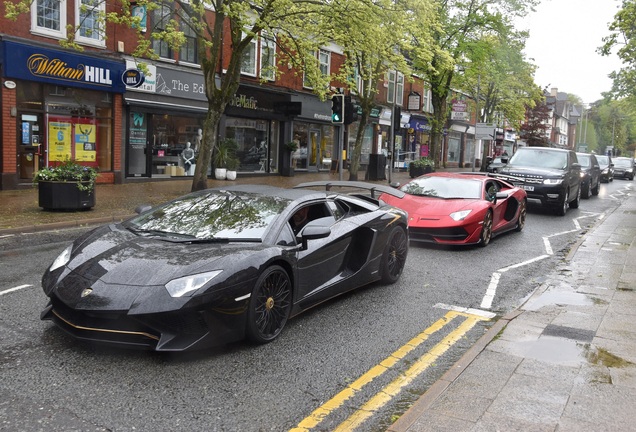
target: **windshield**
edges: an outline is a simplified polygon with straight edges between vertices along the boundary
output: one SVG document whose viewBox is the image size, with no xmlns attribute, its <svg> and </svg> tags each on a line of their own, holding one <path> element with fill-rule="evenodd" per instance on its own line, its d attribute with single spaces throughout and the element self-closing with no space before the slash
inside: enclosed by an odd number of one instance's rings
<svg viewBox="0 0 636 432">
<path fill-rule="evenodd" d="M 631 168 L 632 166 L 632 161 L 629 159 L 622 159 L 618 158 L 620 159 L 615 159 L 614 162 L 615 167 L 627 168 Z"/>
<path fill-rule="evenodd" d="M 517 151 L 510 159 L 510 164 L 520 166 L 544 168 L 559 169 L 563 169 L 567 167 L 567 153 L 561 151 L 557 151 L 536 149 L 527 150 L 522 148 Z"/>
<path fill-rule="evenodd" d="M 406 193 L 418 196 L 426 196 L 442 198 L 467 198 L 476 199 L 481 198 L 482 183 L 477 180 L 452 178 L 436 176 L 425 176 L 416 179 L 404 185 L 401 190 Z"/>
<path fill-rule="evenodd" d="M 591 163 L 590 161 L 591 159 L 589 155 L 587 155 L 577 154 L 578 161 L 583 168 L 587 168 L 590 167 Z"/>
<path fill-rule="evenodd" d="M 597 161 L 598 161 L 600 165 L 605 166 L 609 164 L 609 160 L 608 156 L 603 156 L 599 155 L 595 157 L 597 157 Z"/>
<path fill-rule="evenodd" d="M 171 235 L 188 236 L 194 239 L 261 239 L 268 227 L 288 205 L 290 201 L 279 197 L 262 196 L 243 192 L 230 192 L 221 190 L 187 195 L 181 198 L 158 207 L 147 213 L 134 218 L 128 223 L 127 227 L 136 232 L 158 235 Z"/>
</svg>

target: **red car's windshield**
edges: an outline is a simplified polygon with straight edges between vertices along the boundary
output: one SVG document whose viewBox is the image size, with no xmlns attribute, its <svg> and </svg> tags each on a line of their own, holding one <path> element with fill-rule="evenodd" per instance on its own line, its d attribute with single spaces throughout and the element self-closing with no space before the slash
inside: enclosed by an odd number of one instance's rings
<svg viewBox="0 0 636 432">
<path fill-rule="evenodd" d="M 448 199 L 453 198 L 478 199 L 482 197 L 482 182 L 478 180 L 432 176 L 424 176 L 415 179 L 401 187 L 402 191 L 411 195 L 435 197 Z"/>
</svg>

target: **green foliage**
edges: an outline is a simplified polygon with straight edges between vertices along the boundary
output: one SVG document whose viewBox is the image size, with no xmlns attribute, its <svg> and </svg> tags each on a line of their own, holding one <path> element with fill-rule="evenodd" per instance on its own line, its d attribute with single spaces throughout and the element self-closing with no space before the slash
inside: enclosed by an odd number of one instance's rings
<svg viewBox="0 0 636 432">
<path fill-rule="evenodd" d="M 433 160 L 429 158 L 422 158 L 415 160 L 412 162 L 413 166 L 418 168 L 433 167 L 434 169 L 435 164 L 434 160 Z"/>
<path fill-rule="evenodd" d="M 54 167 L 46 167 L 39 170 L 34 174 L 33 181 L 34 185 L 42 181 L 59 182 L 76 182 L 79 190 L 86 191 L 93 191 L 95 187 L 95 183 L 99 172 L 94 168 L 82 165 L 68 159 L 59 165 Z"/>
<path fill-rule="evenodd" d="M 293 141 L 293 140 L 287 143 L 286 142 L 286 147 L 289 152 L 294 152 L 299 149 L 298 148 L 299 146 L 297 141 Z"/>
<path fill-rule="evenodd" d="M 216 168 L 228 168 L 228 164 L 232 163 L 232 160 L 236 159 L 236 152 L 238 149 L 238 144 L 234 139 L 230 138 L 225 138 L 223 139 L 217 140 L 217 143 L 213 153 L 213 157 L 212 162 Z"/>
</svg>

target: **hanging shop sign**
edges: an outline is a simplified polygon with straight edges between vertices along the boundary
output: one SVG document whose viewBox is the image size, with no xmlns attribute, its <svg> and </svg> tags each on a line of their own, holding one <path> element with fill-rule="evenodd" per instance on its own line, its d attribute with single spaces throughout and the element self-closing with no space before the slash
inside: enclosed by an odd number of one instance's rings
<svg viewBox="0 0 636 432">
<path fill-rule="evenodd" d="M 121 79 L 124 85 L 135 88 L 139 87 L 143 84 L 145 80 L 145 76 L 143 72 L 137 69 L 131 69 L 126 69 L 122 75 Z"/>
<path fill-rule="evenodd" d="M 3 64 L 5 77 L 22 79 L 69 87 L 77 87 L 119 93 L 125 92 L 125 86 L 123 82 L 116 78 L 121 76 L 124 70 L 124 63 L 83 55 L 7 41 L 3 41 Z"/>
</svg>

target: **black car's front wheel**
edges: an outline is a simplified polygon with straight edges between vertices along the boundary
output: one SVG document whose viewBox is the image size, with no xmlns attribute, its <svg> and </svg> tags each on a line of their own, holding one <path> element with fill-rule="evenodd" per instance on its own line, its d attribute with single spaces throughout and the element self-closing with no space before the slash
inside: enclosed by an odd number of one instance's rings
<svg viewBox="0 0 636 432">
<path fill-rule="evenodd" d="M 291 288 L 291 282 L 286 271 L 281 266 L 273 266 L 266 269 L 258 279 L 252 293 L 248 312 L 247 335 L 250 340 L 257 343 L 266 343 L 275 339 L 282 331 L 288 319 L 291 308 L 292 295 Z"/>
<path fill-rule="evenodd" d="M 382 258 L 381 266 L 382 282 L 386 284 L 393 284 L 399 279 L 403 270 L 408 252 L 408 241 L 406 233 L 403 227 L 395 226 L 389 234 L 387 243 Z"/>
</svg>

